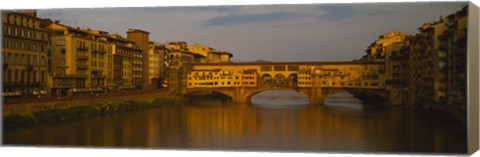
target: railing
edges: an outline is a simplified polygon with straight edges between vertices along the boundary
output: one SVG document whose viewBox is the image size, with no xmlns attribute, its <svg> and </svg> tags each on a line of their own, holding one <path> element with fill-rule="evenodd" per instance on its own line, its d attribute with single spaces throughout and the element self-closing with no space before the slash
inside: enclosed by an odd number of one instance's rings
<svg viewBox="0 0 480 157">
<path fill-rule="evenodd" d="M 69 83 L 54 83 L 53 86 L 55 88 L 65 88 L 74 87 L 73 84 Z"/>
<path fill-rule="evenodd" d="M 3 83 L 5 87 L 30 87 L 41 86 L 41 83 L 39 82 L 5 82 Z"/>
<path fill-rule="evenodd" d="M 77 75 L 69 74 L 56 74 L 52 77 L 57 78 L 73 78 Z"/>
<path fill-rule="evenodd" d="M 77 69 L 81 70 L 85 70 L 88 69 L 88 66 L 86 65 L 77 65 Z"/>
<path fill-rule="evenodd" d="M 83 54 L 77 54 L 76 56 L 78 60 L 87 60 L 88 58 L 88 56 Z"/>
<path fill-rule="evenodd" d="M 57 67 L 67 68 L 69 66 L 65 64 L 59 64 L 61 65 L 57 65 Z"/>
<path fill-rule="evenodd" d="M 77 51 L 88 51 L 88 48 L 86 47 L 77 47 Z"/>
<path fill-rule="evenodd" d="M 92 78 L 95 79 L 102 79 L 107 77 L 104 75 L 92 75 Z"/>
<path fill-rule="evenodd" d="M 75 76 L 78 78 L 87 78 L 87 75 L 85 74 L 76 74 Z"/>
</svg>

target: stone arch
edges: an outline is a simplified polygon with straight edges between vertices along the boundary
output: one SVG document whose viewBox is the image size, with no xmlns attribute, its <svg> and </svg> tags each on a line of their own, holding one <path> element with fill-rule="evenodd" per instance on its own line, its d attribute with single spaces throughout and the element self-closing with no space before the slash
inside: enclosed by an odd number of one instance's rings
<svg viewBox="0 0 480 157">
<path fill-rule="evenodd" d="M 357 98 L 363 100 L 361 101 L 375 100 L 379 100 L 379 99 L 383 101 L 385 99 L 387 99 L 387 94 L 381 91 L 376 92 L 372 91 L 362 90 L 347 90 L 348 92 L 352 94 Z"/>
<path fill-rule="evenodd" d="M 294 73 L 293 73 L 289 75 L 287 79 L 287 83 L 290 85 L 297 85 L 298 79 L 298 74 Z"/>
<path fill-rule="evenodd" d="M 342 88 L 322 88 L 322 94 L 325 98 L 341 92 L 350 92 Z"/>
<path fill-rule="evenodd" d="M 286 84 L 287 77 L 286 79 L 285 75 L 281 74 L 276 74 L 274 79 L 274 83 L 278 85 L 281 85 Z"/>
<path fill-rule="evenodd" d="M 232 90 L 224 90 L 216 88 L 211 88 L 213 89 L 201 89 L 191 90 L 187 92 L 187 95 L 192 95 L 196 93 L 203 92 L 214 92 L 222 94 L 227 96 L 233 99 L 234 97 L 234 92 L 233 94 Z"/>
<path fill-rule="evenodd" d="M 296 90 L 292 88 L 284 88 L 276 87 L 272 87 L 270 88 L 264 88 L 255 90 L 245 94 L 247 102 L 248 101 L 250 101 L 252 96 L 253 96 L 259 93 L 270 90 L 286 90 L 298 93 L 304 96 L 306 97 L 304 98 L 310 99 L 309 93 L 301 90 Z"/>
<path fill-rule="evenodd" d="M 269 74 L 263 74 L 260 79 L 261 79 L 260 82 L 262 84 L 271 84 L 273 80 L 272 76 Z"/>
</svg>

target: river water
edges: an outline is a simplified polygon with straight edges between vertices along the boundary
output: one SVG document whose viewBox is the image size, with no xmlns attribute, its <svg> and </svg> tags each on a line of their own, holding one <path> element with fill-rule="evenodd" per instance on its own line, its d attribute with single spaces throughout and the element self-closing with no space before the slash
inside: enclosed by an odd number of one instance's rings
<svg viewBox="0 0 480 157">
<path fill-rule="evenodd" d="M 245 150 L 249 151 L 314 152 L 362 152 L 385 153 L 466 153 L 467 149 L 466 125 L 442 113 L 426 112 L 384 107 L 368 107 L 372 104 L 365 104 L 348 93 L 339 93 L 326 99 L 324 105 L 308 105 L 308 100 L 300 95 L 283 91 L 270 91 L 253 96 L 251 104 L 232 104 L 228 100 L 216 98 L 193 98 L 189 104 L 181 105 L 170 105 L 139 111 L 96 117 L 87 118 L 52 124 L 47 124 L 11 130 L 4 130 L 3 143 L 7 145 L 63 146 L 73 147 L 142 148 L 204 150 Z"/>
</svg>

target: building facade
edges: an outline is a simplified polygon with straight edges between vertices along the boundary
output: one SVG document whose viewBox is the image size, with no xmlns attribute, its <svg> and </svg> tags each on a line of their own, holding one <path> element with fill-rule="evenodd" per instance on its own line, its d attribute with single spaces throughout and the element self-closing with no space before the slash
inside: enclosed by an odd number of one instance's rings
<svg viewBox="0 0 480 157">
<path fill-rule="evenodd" d="M 149 82 L 148 82 L 152 87 L 153 88 L 162 88 L 163 85 L 162 85 L 165 79 L 166 73 L 166 68 L 165 61 L 167 53 L 167 49 L 164 44 L 150 42 L 149 55 L 149 59 L 148 66 Z"/>
<path fill-rule="evenodd" d="M 49 86 L 51 89 L 53 95 L 64 95 L 81 94 L 99 92 L 103 92 L 106 87 L 111 83 L 112 79 L 109 75 L 110 70 L 109 69 L 112 62 L 111 48 L 106 38 L 99 34 L 88 30 L 83 30 L 79 28 L 75 28 L 57 23 L 53 22 L 48 25 L 51 37 L 51 52 L 49 56 L 50 76 Z"/>
<path fill-rule="evenodd" d="M 380 63 L 340 62 L 332 62 L 318 63 L 318 65 L 309 65 L 309 63 L 302 63 L 288 62 L 286 63 L 247 63 L 225 64 L 196 64 L 192 70 L 188 72 L 188 88 L 206 88 L 229 87 L 246 87 L 269 86 L 295 86 L 301 88 L 319 87 L 340 88 L 385 89 L 384 65 Z"/>
<path fill-rule="evenodd" d="M 119 35 L 115 34 L 111 34 L 106 37 L 111 44 L 113 59 L 113 81 L 116 90 L 128 90 L 141 89 L 143 85 L 143 51 L 134 42 L 127 39 Z"/>
<path fill-rule="evenodd" d="M 467 49 L 467 27 L 468 11 L 466 6 L 463 9 L 457 12 L 447 16 L 447 23 L 448 29 L 444 33 L 444 34 L 438 38 L 443 42 L 445 42 L 445 49 L 447 62 L 446 65 L 447 74 L 446 75 L 447 84 L 446 103 L 450 105 L 446 109 L 458 110 L 462 112 L 466 112 L 467 96 Z"/>
<path fill-rule="evenodd" d="M 143 63 L 141 65 L 141 69 L 134 68 L 134 73 L 141 72 L 141 77 L 142 83 L 140 83 L 141 88 L 145 89 L 149 89 L 152 87 L 149 80 L 149 72 L 148 74 L 149 68 L 149 64 L 148 66 L 149 60 L 149 48 L 150 50 L 149 41 L 149 32 L 139 29 L 129 29 L 127 32 L 127 39 L 134 42 L 139 48 L 142 51 L 141 56 L 142 60 L 139 62 Z M 136 62 L 135 60 L 134 64 L 141 64 Z"/>
<path fill-rule="evenodd" d="M 37 18 L 35 11 L 26 11 L 20 12 L 2 11 L 2 25 L 3 31 L 2 36 L 3 76 L 3 96 L 8 97 L 37 96 L 46 95 L 48 91 L 47 81 L 48 77 L 48 67 L 47 63 L 49 42 L 49 37 L 45 26 L 41 24 L 41 19 Z"/>
</svg>

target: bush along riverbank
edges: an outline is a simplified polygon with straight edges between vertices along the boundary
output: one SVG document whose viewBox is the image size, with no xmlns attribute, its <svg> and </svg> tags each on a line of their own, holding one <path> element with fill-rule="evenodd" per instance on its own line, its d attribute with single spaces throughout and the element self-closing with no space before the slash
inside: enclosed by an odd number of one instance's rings
<svg viewBox="0 0 480 157">
<path fill-rule="evenodd" d="M 64 109 L 57 109 L 42 111 L 24 115 L 20 115 L 16 114 L 3 117 L 3 123 L 4 129 L 10 129 L 45 123 L 59 122 L 64 121 L 71 119 L 75 119 L 85 117 L 119 113 L 124 112 L 140 110 L 160 106 L 171 105 L 175 105 L 182 104 L 183 101 L 174 99 L 159 98 L 152 101 L 133 100 L 116 102 L 107 101 L 103 101 L 93 105 L 73 107 Z"/>
</svg>

